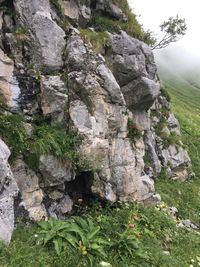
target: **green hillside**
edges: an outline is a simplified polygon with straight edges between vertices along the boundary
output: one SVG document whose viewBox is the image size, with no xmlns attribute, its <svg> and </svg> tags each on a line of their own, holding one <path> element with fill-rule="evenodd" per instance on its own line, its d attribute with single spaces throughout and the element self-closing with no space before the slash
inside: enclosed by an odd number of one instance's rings
<svg viewBox="0 0 200 267">
<path fill-rule="evenodd" d="M 179 185 L 175 182 L 176 187 L 167 183 L 165 189 L 163 189 L 163 198 L 176 206 L 179 210 L 182 215 L 187 216 L 191 219 L 199 223 L 200 223 L 200 194 L 199 190 L 200 180 L 200 89 L 198 86 L 200 85 L 199 78 L 195 73 L 194 76 L 191 72 L 186 74 L 176 73 L 171 72 L 167 69 L 160 65 L 159 75 L 161 79 L 164 86 L 165 86 L 171 97 L 171 101 L 172 109 L 178 119 L 180 123 L 183 137 L 183 143 L 186 145 L 192 160 L 193 170 L 196 175 L 193 180 Z M 178 190 L 182 190 L 182 194 L 177 194 Z M 158 187 L 160 186 L 158 183 Z"/>
</svg>

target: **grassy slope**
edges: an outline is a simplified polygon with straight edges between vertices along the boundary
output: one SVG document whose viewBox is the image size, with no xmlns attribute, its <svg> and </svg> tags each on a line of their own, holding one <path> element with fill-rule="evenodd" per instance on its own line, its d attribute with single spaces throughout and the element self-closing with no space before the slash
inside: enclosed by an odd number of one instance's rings
<svg viewBox="0 0 200 267">
<path fill-rule="evenodd" d="M 187 82 L 192 78 L 188 75 L 185 79 L 181 74 L 176 74 L 168 72 L 164 69 L 161 68 L 160 75 L 169 92 L 171 96 L 172 102 L 172 109 L 178 119 L 180 123 L 183 137 L 183 141 L 187 148 L 191 157 L 194 171 L 196 175 L 196 177 L 193 181 L 184 183 L 171 182 L 169 183 L 165 180 L 160 180 L 157 185 L 158 191 L 161 190 L 163 199 L 171 205 L 176 206 L 179 210 L 181 215 L 186 218 L 187 217 L 196 222 L 200 224 L 200 154 L 200 107 L 199 103 L 200 99 L 200 89 L 196 87 L 191 85 L 191 82 Z M 197 78 L 197 84 L 199 83 Z"/>
</svg>

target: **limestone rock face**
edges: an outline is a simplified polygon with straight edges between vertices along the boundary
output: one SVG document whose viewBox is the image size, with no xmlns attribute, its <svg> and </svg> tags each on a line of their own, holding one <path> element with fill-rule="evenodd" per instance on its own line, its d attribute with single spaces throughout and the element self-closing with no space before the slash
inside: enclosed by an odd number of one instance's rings
<svg viewBox="0 0 200 267">
<path fill-rule="evenodd" d="M 18 189 L 8 162 L 8 159 L 10 155 L 10 152 L 6 144 L 0 139 L 0 239 L 7 243 L 9 243 L 11 239 L 13 228 L 14 230 L 14 198 L 16 195 L 18 191 Z"/>
<path fill-rule="evenodd" d="M 42 110 L 44 115 L 51 115 L 52 119 L 55 121 L 62 122 L 64 119 L 65 109 L 68 102 L 67 89 L 64 83 L 61 79 L 60 76 L 42 76 L 41 79 L 41 104 Z"/>
<path fill-rule="evenodd" d="M 27 34 L 27 38 L 29 39 L 30 50 L 31 50 L 29 55 L 35 67 L 43 71 L 48 72 L 58 70 L 62 67 L 63 63 L 62 58 L 62 52 L 65 45 L 65 39 L 64 41 L 65 34 L 63 30 L 52 20 L 49 0 L 44 0 L 40 1 L 38 0 L 34 1 L 30 0 L 15 0 L 14 2 L 16 13 L 17 11 L 18 24 L 28 30 Z"/>
<path fill-rule="evenodd" d="M 89 6 L 83 5 L 76 0 L 59 0 L 59 3 L 63 11 L 64 15 L 78 25 L 78 24 L 83 26 L 87 24 L 91 18 L 91 10 Z"/>
<path fill-rule="evenodd" d="M 105 14 L 106 14 L 110 17 L 120 20 L 127 21 L 127 17 L 123 12 L 118 6 L 114 4 L 109 1 L 105 0 L 97 0 L 96 3 L 96 10 L 100 11 Z"/>
<path fill-rule="evenodd" d="M 72 169 L 71 164 L 69 161 L 64 162 L 64 163 L 58 160 L 58 159 L 51 155 L 47 156 L 40 156 L 40 158 L 39 169 L 42 174 L 44 178 L 44 186 L 53 186 L 62 184 L 66 181 L 70 181 L 74 179 L 74 175 L 75 175 Z"/>
<path fill-rule="evenodd" d="M 129 109 L 134 110 L 140 109 L 141 110 L 148 110 L 152 105 L 154 101 L 158 95 L 160 90 L 160 84 L 156 80 L 156 67 L 154 62 L 152 53 L 149 47 L 143 43 L 138 40 L 131 37 L 125 32 L 121 31 L 121 34 L 111 34 L 109 35 L 111 42 L 109 53 L 109 57 L 112 64 L 113 70 L 114 75 L 120 86 L 128 107 Z"/>
<path fill-rule="evenodd" d="M 151 125 L 150 129 L 146 132 L 145 137 L 145 142 L 147 154 L 153 162 L 153 168 L 158 175 L 161 171 L 161 169 L 163 166 L 166 170 L 169 177 L 176 180 L 177 179 L 183 181 L 191 177 L 191 162 L 190 158 L 181 141 L 181 137 L 180 126 L 178 121 L 170 110 L 169 104 L 166 98 L 161 95 L 157 99 L 151 109 Z"/>
<path fill-rule="evenodd" d="M 70 117 L 78 131 L 83 137 L 83 142 L 81 148 L 81 154 L 85 157 L 92 163 L 92 167 L 95 171 L 95 175 L 92 187 L 92 191 L 96 194 L 113 202 L 118 199 L 122 200 L 131 199 L 142 201 L 150 197 L 154 194 L 154 189 L 153 182 L 148 176 L 143 173 L 144 164 L 143 160 L 144 152 L 144 146 L 143 139 L 136 138 L 133 143 L 128 137 L 128 130 L 127 126 L 128 118 L 132 116 L 131 112 L 126 112 L 126 102 L 120 87 L 113 75 L 104 62 L 102 58 L 94 53 L 88 45 L 84 44 L 83 40 L 77 35 L 72 34 L 67 43 L 66 56 L 66 62 L 69 71 L 68 76 L 68 80 L 70 103 L 70 110 L 69 108 Z"/>
<path fill-rule="evenodd" d="M 10 107 L 12 103 L 11 104 L 12 97 L 11 84 L 11 80 L 13 72 L 13 61 L 9 58 L 8 58 L 4 52 L 0 49 L 0 103 L 3 103 L 5 106 Z"/>
<path fill-rule="evenodd" d="M 98 27 L 92 20 L 97 13 L 110 19 L 126 21 L 127 17 L 119 7 L 107 0 L 99 0 L 95 1 L 65 0 L 54 1 L 46 0 L 14 0 L 14 10 L 15 18 L 5 18 L 0 24 L 3 39 L 0 52 L 0 102 L 12 108 L 13 96 L 17 97 L 15 112 L 22 112 L 24 116 L 23 127 L 31 143 L 31 137 L 37 127 L 49 125 L 62 127 L 64 131 L 73 130 L 82 139 L 82 143 L 76 152 L 77 158 L 72 163 L 69 159 L 61 160 L 52 155 L 40 155 L 41 151 L 52 151 L 51 142 L 55 144 L 53 137 L 46 145 L 51 147 L 45 150 L 40 149 L 45 141 L 45 137 L 39 145 L 39 151 L 33 151 L 38 158 L 38 169 L 33 171 L 28 166 L 22 159 L 29 156 L 29 150 L 19 157 L 13 169 L 15 180 L 8 164 L 9 151 L 6 145 L 0 140 L 0 212 L 0 238 L 9 243 L 14 223 L 13 198 L 19 187 L 22 203 L 28 212 L 31 219 L 40 220 L 50 216 L 63 219 L 71 211 L 74 203 L 84 195 L 90 194 L 111 202 L 132 200 L 150 204 L 154 204 L 160 201 L 160 196 L 155 193 L 154 178 L 164 169 L 170 178 L 184 180 L 190 176 L 190 159 L 180 139 L 180 125 L 170 110 L 169 102 L 160 92 L 160 84 L 157 77 L 153 54 L 150 47 L 122 31 L 115 33 L 107 33 L 105 47 L 101 49 L 101 54 L 94 53 L 94 48 L 87 38 L 82 36 L 78 28 L 85 28 L 89 25 L 93 27 L 86 30 L 95 32 Z M 66 18 L 70 25 L 65 25 Z M 5 55 L 12 56 L 13 61 Z M 0 15 L 4 12 L 2 8 Z"/>
<path fill-rule="evenodd" d="M 47 214 L 45 209 L 42 203 L 44 196 L 43 192 L 42 191 L 39 186 L 39 180 L 36 174 L 31 170 L 28 167 L 21 159 L 18 159 L 13 170 L 14 176 L 20 192 L 24 203 L 24 207 L 29 213 L 30 218 L 36 221 L 43 220 L 41 219 L 47 218 Z"/>
</svg>

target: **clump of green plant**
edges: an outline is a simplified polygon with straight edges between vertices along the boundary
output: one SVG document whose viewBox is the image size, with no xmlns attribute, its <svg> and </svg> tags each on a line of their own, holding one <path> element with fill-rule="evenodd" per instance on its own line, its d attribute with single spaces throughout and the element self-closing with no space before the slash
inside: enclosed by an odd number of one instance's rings
<svg viewBox="0 0 200 267">
<path fill-rule="evenodd" d="M 153 167 L 153 162 L 148 152 L 149 151 L 145 151 L 145 154 L 143 158 L 144 160 L 145 165 L 149 167 Z"/>
<path fill-rule="evenodd" d="M 167 135 L 163 135 L 163 144 L 164 148 L 168 148 L 171 145 L 176 145 L 177 149 L 182 145 L 181 138 L 182 137 L 175 132 L 171 132 L 170 135 L 166 136 Z"/>
<path fill-rule="evenodd" d="M 134 142 L 136 138 L 138 138 L 142 137 L 142 132 L 134 121 L 130 118 L 128 118 L 127 126 L 128 130 L 128 138 L 130 138 L 130 140 Z"/>
<path fill-rule="evenodd" d="M 51 154 L 61 160 L 65 160 L 67 159 L 75 163 L 77 162 L 78 156 L 77 150 L 82 141 L 79 135 L 73 130 L 67 130 L 67 131 L 58 125 L 51 126 L 46 123 L 40 124 L 32 124 L 33 128 L 31 136 L 27 135 L 23 124 L 25 120 L 22 115 L 0 115 L 0 137 L 4 140 L 11 150 L 11 162 L 14 162 L 20 154 L 25 156 L 25 158 L 29 163 L 32 161 L 37 164 L 36 158 L 38 160 L 40 155 L 47 155 Z M 29 160 L 30 156 L 31 160 Z"/>
<path fill-rule="evenodd" d="M 0 114 L 0 136 L 9 147 L 11 151 L 11 155 L 10 159 L 12 163 L 16 158 L 17 158 L 19 154 L 24 152 L 27 148 L 26 138 L 26 134 L 25 130 L 23 126 L 23 121 L 24 119 L 22 115 L 8 115 Z"/>
<path fill-rule="evenodd" d="M 161 87 L 160 92 L 161 90 L 161 95 L 165 97 L 169 103 L 171 100 L 171 99 L 170 95 L 165 87 Z"/>
<path fill-rule="evenodd" d="M 59 0 L 52 0 L 50 1 L 52 5 L 57 11 L 59 16 L 62 17 L 63 17 L 64 13 L 62 8 L 59 2 Z"/>
<path fill-rule="evenodd" d="M 165 127 L 167 127 L 167 120 L 164 115 L 163 117 L 162 114 L 158 113 L 160 114 L 156 114 L 160 116 L 156 116 L 159 118 L 159 121 L 155 128 L 155 131 L 158 136 L 162 135 L 162 132 Z"/>
<path fill-rule="evenodd" d="M 96 256 L 97 257 L 105 259 L 107 256 L 105 251 L 105 247 L 109 245 L 109 241 L 107 240 L 105 236 L 100 233 L 100 227 L 94 224 L 90 218 L 73 217 L 66 221 L 62 221 L 51 219 L 48 221 L 42 221 L 38 223 L 42 230 L 38 233 L 40 236 L 40 240 L 44 246 L 45 245 L 49 244 L 53 245 L 56 252 L 59 255 L 65 248 L 66 243 L 71 246 L 84 257 L 87 257 L 90 266 L 92 266 Z"/>
<path fill-rule="evenodd" d="M 25 41 L 29 39 L 28 34 L 28 33 L 27 29 L 26 29 L 22 27 L 19 27 L 15 29 L 13 33 L 17 40 L 21 41 Z"/>
<path fill-rule="evenodd" d="M 110 42 L 108 36 L 109 35 L 105 32 L 96 32 L 86 29 L 81 29 L 80 32 L 81 37 L 85 39 L 85 40 L 90 42 L 94 48 L 94 49 L 96 53 L 100 53 L 101 52 L 103 48 L 108 47 L 110 46 Z"/>
<path fill-rule="evenodd" d="M 137 20 L 136 16 L 130 9 L 127 1 L 122 1 L 124 2 L 118 1 L 110 1 L 120 7 L 127 17 L 127 21 L 120 21 L 104 16 L 100 13 L 96 12 L 93 14 L 93 18 L 91 22 L 91 25 L 95 27 L 97 31 L 107 31 L 114 32 L 118 33 L 121 29 L 125 31 L 130 35 L 143 41 L 150 45 L 152 45 L 155 43 L 155 39 L 153 37 L 151 32 L 149 31 L 144 31 L 141 26 Z"/>
</svg>

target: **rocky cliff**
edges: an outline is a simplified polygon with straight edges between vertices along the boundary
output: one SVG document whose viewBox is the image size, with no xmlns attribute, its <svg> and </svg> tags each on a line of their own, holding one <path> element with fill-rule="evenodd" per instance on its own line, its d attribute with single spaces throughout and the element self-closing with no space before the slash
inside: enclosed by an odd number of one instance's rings
<svg viewBox="0 0 200 267">
<path fill-rule="evenodd" d="M 151 49 L 144 41 L 146 41 L 144 33 L 128 29 L 134 17 L 129 11 L 127 6 L 123 9 L 118 1 L 90 0 L 81 1 L 77 0 L 39 0 L 10 0 L 1 2 L 0 21 L 1 38 L 0 63 L 0 122 L 1 126 L 0 133 L 2 140 L 0 144 L 0 204 L 1 208 L 0 219 L 0 237 L 9 242 L 14 223 L 14 215 L 23 216 L 27 213 L 32 220 L 40 220 L 50 216 L 62 218 L 73 209 L 73 203 L 81 202 L 85 196 L 92 195 L 111 202 L 131 200 L 142 202 L 155 203 L 161 199 L 154 189 L 154 180 L 163 170 L 170 178 L 185 180 L 191 176 L 191 166 L 190 159 L 182 144 L 179 123 L 171 112 L 167 97 L 160 85 L 156 72 L 156 67 Z M 9 150 L 4 141 L 11 150 L 11 170 L 8 164 Z"/>
</svg>

